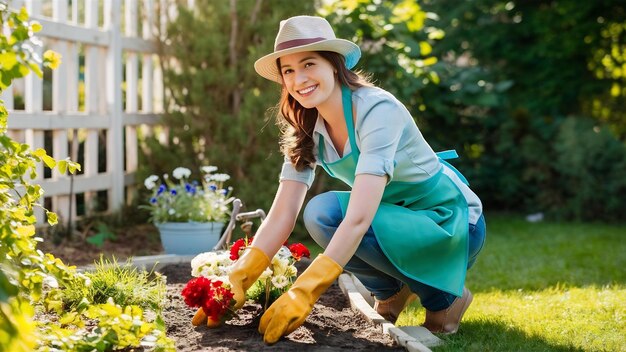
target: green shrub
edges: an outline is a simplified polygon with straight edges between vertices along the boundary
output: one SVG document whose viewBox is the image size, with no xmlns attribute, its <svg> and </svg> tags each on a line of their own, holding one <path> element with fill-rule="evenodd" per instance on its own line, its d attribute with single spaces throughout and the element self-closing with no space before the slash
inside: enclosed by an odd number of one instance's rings
<svg viewBox="0 0 626 352">
<path fill-rule="evenodd" d="M 118 350 L 133 351 L 142 348 L 153 351 L 175 351 L 175 342 L 165 336 L 165 329 L 163 321 L 158 319 L 154 322 L 147 322 L 142 309 L 138 306 L 120 306 L 109 299 L 105 304 L 87 305 L 82 312 L 71 311 L 61 316 L 58 322 L 40 325 L 41 335 L 39 351 L 96 351 L 101 352 Z M 85 328 L 88 321 L 90 328 Z"/>
<path fill-rule="evenodd" d="M 570 117 L 564 121 L 559 130 L 554 146 L 556 153 L 554 164 L 560 175 L 558 198 L 559 202 L 553 205 L 553 210 L 561 216 L 583 220 L 616 220 L 623 219 L 623 212 L 626 207 L 626 146 L 611 133 L 606 126 L 602 126 L 588 118 Z"/>
<path fill-rule="evenodd" d="M 68 267 L 60 260 L 37 249 L 37 242 L 42 239 L 34 237 L 36 219 L 32 208 L 42 206 L 38 202 L 43 194 L 42 186 L 28 182 L 38 176 L 35 171 L 38 164 L 42 162 L 50 169 L 57 168 L 60 173 L 75 173 L 81 166 L 69 160 L 56 160 L 48 155 L 44 149 L 31 150 L 29 145 L 14 141 L 7 134 L 7 113 L 4 103 L 0 103 L 0 351 L 22 352 L 39 351 L 106 351 L 115 349 L 143 347 L 164 351 L 174 351 L 173 342 L 166 338 L 162 321 L 148 322 L 144 320 L 142 308 L 135 306 L 120 307 L 110 301 L 98 306 L 83 302 L 77 306 L 77 310 L 63 311 L 63 288 L 69 285 L 88 285 L 84 276 L 76 272 L 75 267 Z M 5 2 L 0 1 L 0 26 L 4 29 L 0 33 L 0 92 L 10 86 L 13 80 L 33 72 L 41 77 L 41 66 L 54 68 L 60 64 L 60 55 L 50 51 L 44 53 L 43 58 L 36 54 L 36 41 L 31 40 L 33 34 L 41 29 L 41 24 L 30 20 L 24 7 L 18 12 L 10 12 Z M 56 315 L 58 321 L 37 322 L 32 319 L 36 311 Z M 48 222 L 53 226 L 57 221 L 57 215 L 46 210 Z M 85 329 L 88 321 L 96 321 L 96 327 Z"/>
<path fill-rule="evenodd" d="M 34 312 L 32 302 L 49 302 L 58 290 L 52 289 L 48 291 L 43 290 L 45 282 L 63 282 L 72 277 L 73 271 L 51 255 L 45 255 L 36 249 L 38 239 L 34 237 L 36 219 L 32 208 L 40 206 L 38 202 L 43 192 L 40 186 L 28 181 L 36 177 L 35 169 L 37 164 L 43 161 L 49 168 L 57 168 L 62 174 L 69 170 L 73 174 L 80 166 L 68 160 L 58 161 L 49 156 L 44 149 L 31 150 L 29 145 L 15 142 L 6 134 L 8 114 L 3 102 L 0 103 L 0 351 L 31 351 L 35 346 L 39 335 L 32 320 Z M 41 77 L 42 73 L 41 65 L 55 68 L 60 62 L 58 55 L 48 50 L 43 56 L 36 55 L 35 44 L 31 39 L 33 34 L 41 29 L 41 25 L 35 21 L 29 21 L 28 14 L 24 8 L 18 12 L 10 12 L 6 3 L 3 0 L 0 4 L 0 24 L 3 28 L 0 39 L 0 92 L 9 87 L 13 80 L 28 75 L 31 71 Z M 49 224 L 55 224 L 57 218 L 54 213 L 46 212 Z"/>
</svg>

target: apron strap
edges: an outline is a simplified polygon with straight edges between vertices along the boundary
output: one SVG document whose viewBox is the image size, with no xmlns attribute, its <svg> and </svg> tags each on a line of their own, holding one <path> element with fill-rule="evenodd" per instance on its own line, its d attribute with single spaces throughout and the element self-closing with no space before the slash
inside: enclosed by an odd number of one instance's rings
<svg viewBox="0 0 626 352">
<path fill-rule="evenodd" d="M 356 164 L 358 161 L 359 151 L 356 144 L 354 126 L 352 116 L 352 97 L 351 99 L 352 92 L 346 85 L 342 85 L 341 89 L 342 93 L 342 100 L 343 112 L 351 148 L 350 153 Z M 331 177 L 336 178 L 336 176 L 328 166 L 324 159 L 325 145 L 325 138 L 320 134 L 318 141 L 318 159 L 325 170 Z"/>
<path fill-rule="evenodd" d="M 451 169 L 451 170 L 455 172 L 455 173 L 463 183 L 469 186 L 469 183 L 462 173 L 449 163 L 445 160 L 455 159 L 458 158 L 458 154 L 457 154 L 456 150 L 448 150 L 444 151 L 435 153 L 438 157 L 440 162 Z"/>
<path fill-rule="evenodd" d="M 325 149 L 324 145 L 325 141 L 324 137 L 320 134 L 319 136 L 318 143 L 318 160 L 321 161 L 321 165 L 325 170 L 331 177 L 335 178 L 334 174 L 327 165 L 324 159 L 324 155 Z"/>
<path fill-rule="evenodd" d="M 440 159 L 447 160 L 454 159 L 458 158 L 458 154 L 457 154 L 456 150 L 452 149 L 454 150 L 447 150 L 439 152 L 436 153 L 436 154 Z"/>
<path fill-rule="evenodd" d="M 352 103 L 352 93 L 350 89 L 346 86 L 342 84 L 342 99 L 343 111 L 349 138 L 351 149 L 351 153 L 356 162 L 358 162 L 359 151 L 356 142 L 355 131 L 352 113 L 353 112 Z"/>
</svg>

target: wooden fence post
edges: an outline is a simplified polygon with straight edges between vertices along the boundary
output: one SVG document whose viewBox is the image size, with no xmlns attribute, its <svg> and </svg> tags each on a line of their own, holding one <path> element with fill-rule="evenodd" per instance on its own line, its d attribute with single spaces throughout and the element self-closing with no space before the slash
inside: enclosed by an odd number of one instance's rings
<svg viewBox="0 0 626 352">
<path fill-rule="evenodd" d="M 64 114 L 68 113 L 68 93 L 67 89 L 68 69 L 68 64 L 64 61 L 57 69 L 53 71 L 52 88 L 52 102 L 53 110 L 60 114 Z M 52 154 L 55 159 L 62 160 L 68 157 L 68 140 L 67 129 L 56 129 L 52 131 L 53 139 L 52 143 L 53 147 Z M 67 221 L 70 216 L 69 211 L 70 205 L 69 188 L 66 194 L 57 195 L 52 197 L 52 205 L 59 217 L 61 223 Z M 67 22 L 68 11 L 67 1 L 53 0 L 53 19 L 58 22 Z M 63 60 L 67 60 L 69 52 L 67 42 L 60 40 L 55 40 L 52 44 L 53 49 L 60 54 Z M 58 181 L 66 177 L 57 170 L 59 169 L 54 169 L 52 173 L 52 179 Z"/>
<path fill-rule="evenodd" d="M 123 141 L 122 100 L 122 93 L 121 89 L 122 79 L 122 52 L 120 30 L 120 0 L 110 0 L 105 2 L 104 23 L 104 28 L 109 32 L 110 40 L 106 58 L 107 82 L 106 96 L 109 121 L 109 130 L 107 136 L 107 171 L 111 178 L 111 188 L 109 191 L 109 209 L 121 209 L 124 203 L 124 163 L 123 159 L 124 151 Z"/>
<path fill-rule="evenodd" d="M 106 88 L 105 80 L 98 76 L 105 70 L 101 69 L 100 49 L 93 45 L 88 45 L 85 49 L 85 111 L 88 115 L 105 114 L 105 109 L 99 102 L 105 102 L 105 99 L 100 98 L 100 92 L 104 92 Z M 99 135 L 98 130 L 93 128 L 88 130 L 84 148 L 84 162 L 83 169 L 85 177 L 93 177 L 98 174 L 99 156 Z M 98 29 L 98 2 L 92 1 L 86 1 L 85 16 L 85 26 L 94 29 Z M 93 213 L 94 202 L 96 199 L 96 191 L 86 191 L 84 195 L 85 207 L 85 212 L 89 215 Z"/>
<path fill-rule="evenodd" d="M 126 105 L 125 109 L 126 113 L 136 113 L 138 110 L 138 60 L 136 52 L 126 51 Z M 126 173 L 133 173 L 137 170 L 138 164 L 138 156 L 137 127 L 132 125 L 125 126 L 126 154 Z M 132 38 L 137 37 L 137 22 L 138 18 L 137 5 L 137 0 L 125 0 L 125 35 Z M 126 188 L 126 204 L 131 204 L 134 195 L 135 187 L 131 185 Z"/>
</svg>

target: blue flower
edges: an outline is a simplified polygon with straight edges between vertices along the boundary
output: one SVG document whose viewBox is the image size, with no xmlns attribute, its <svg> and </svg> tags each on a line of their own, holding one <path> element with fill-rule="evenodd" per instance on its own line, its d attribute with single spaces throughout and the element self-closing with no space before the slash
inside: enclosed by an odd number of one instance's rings
<svg viewBox="0 0 626 352">
<path fill-rule="evenodd" d="M 209 187 L 212 191 L 216 191 L 217 190 L 217 186 L 215 185 L 210 185 Z"/>
<path fill-rule="evenodd" d="M 151 205 L 152 204 L 156 204 L 157 203 L 157 199 L 154 197 L 153 196 L 150 200 Z"/>
<path fill-rule="evenodd" d="M 189 184 L 186 184 L 185 187 L 186 192 L 192 194 L 190 195 L 195 195 L 196 191 L 196 188 L 193 186 Z"/>
<path fill-rule="evenodd" d="M 173 195 L 176 195 L 177 193 L 178 192 L 174 189 L 173 189 L 169 192 Z"/>
<path fill-rule="evenodd" d="M 221 192 L 224 196 L 227 195 L 228 191 L 229 190 L 223 189 L 222 188 Z"/>
<path fill-rule="evenodd" d="M 157 196 L 161 194 L 167 190 L 165 189 L 167 189 L 165 185 L 161 184 L 159 187 L 158 191 L 157 192 Z"/>
</svg>

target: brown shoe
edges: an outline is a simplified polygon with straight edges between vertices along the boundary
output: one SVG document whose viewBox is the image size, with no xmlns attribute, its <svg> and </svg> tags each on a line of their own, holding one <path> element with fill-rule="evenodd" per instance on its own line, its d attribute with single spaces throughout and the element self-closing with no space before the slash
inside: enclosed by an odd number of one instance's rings
<svg viewBox="0 0 626 352">
<path fill-rule="evenodd" d="M 461 320 L 465 312 L 473 300 L 473 297 L 470 291 L 464 287 L 462 297 L 458 298 L 446 309 L 434 312 L 426 310 L 426 318 L 424 324 L 422 325 L 432 332 L 436 333 L 453 334 L 457 332 Z"/>
<path fill-rule="evenodd" d="M 412 293 L 407 285 L 404 285 L 400 291 L 389 298 L 384 300 L 375 300 L 374 308 L 382 317 L 391 322 L 395 323 L 398 317 L 405 307 L 417 298 L 416 294 Z"/>
</svg>

